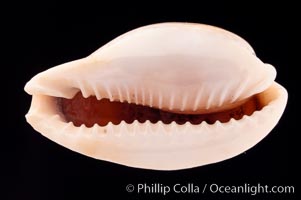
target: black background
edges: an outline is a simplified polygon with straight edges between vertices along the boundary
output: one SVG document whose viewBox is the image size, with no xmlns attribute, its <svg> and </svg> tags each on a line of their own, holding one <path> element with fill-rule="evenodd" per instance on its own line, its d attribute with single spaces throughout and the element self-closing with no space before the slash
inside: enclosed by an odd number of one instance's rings
<svg viewBox="0 0 301 200">
<path fill-rule="evenodd" d="M 277 185 L 295 185 L 295 193 L 298 193 L 296 162 L 299 158 L 297 150 L 297 118 L 295 114 L 297 110 L 296 100 L 297 86 L 291 52 L 294 45 L 294 39 L 293 35 L 296 16 L 290 5 L 274 4 L 265 5 L 253 3 L 232 5 L 213 2 L 212 5 L 175 3 L 166 8 L 147 2 L 140 5 L 121 4 L 109 5 L 74 4 L 65 5 L 55 2 L 30 6 L 25 3 L 21 4 L 11 5 L 8 12 L 2 17 L 3 23 L 4 42 L 8 44 L 4 49 L 7 62 L 3 67 L 3 83 L 5 94 L 2 98 L 6 101 L 4 108 L 5 114 L 2 146 L 3 174 L 5 186 L 1 189 L 8 195 L 5 199 L 71 199 L 81 197 L 85 199 L 108 199 L 107 194 L 112 198 L 120 195 L 124 199 L 143 199 L 151 196 L 147 194 L 127 193 L 125 189 L 126 184 L 151 183 L 159 183 L 168 185 L 192 183 L 199 185 L 215 183 L 222 185 L 260 184 Z M 275 66 L 278 73 L 276 81 L 286 87 L 289 93 L 289 99 L 287 107 L 279 123 L 267 137 L 253 148 L 242 154 L 227 161 L 191 169 L 174 171 L 156 171 L 131 168 L 103 161 L 92 159 L 71 151 L 47 139 L 32 129 L 30 125 L 26 123 L 24 116 L 29 109 L 31 97 L 24 92 L 23 88 L 26 82 L 36 74 L 53 66 L 69 61 L 87 56 L 98 48 L 119 35 L 137 27 L 149 24 L 170 21 L 205 23 L 221 27 L 240 35 L 252 45 L 260 59 Z M 259 195 L 255 196 L 230 194 L 226 195 L 208 194 L 187 194 L 173 195 L 177 199 L 210 199 L 220 199 L 229 197 L 233 199 L 266 199 L 270 198 L 289 199 L 296 198 L 296 194 Z M 156 194 L 154 199 L 165 199 L 161 194 Z"/>
</svg>

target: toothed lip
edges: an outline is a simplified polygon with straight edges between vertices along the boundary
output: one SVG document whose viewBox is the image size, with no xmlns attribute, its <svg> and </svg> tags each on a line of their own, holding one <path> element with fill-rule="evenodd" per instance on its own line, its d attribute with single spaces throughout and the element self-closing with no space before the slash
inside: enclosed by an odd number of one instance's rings
<svg viewBox="0 0 301 200">
<path fill-rule="evenodd" d="M 33 95 L 32 108 L 26 116 L 27 121 L 38 131 L 50 139 L 72 150 L 94 158 L 108 161 L 128 166 L 141 168 L 163 170 L 174 170 L 194 167 L 217 162 L 233 157 L 245 151 L 253 146 L 265 137 L 277 123 L 285 107 L 287 99 L 287 92 L 283 87 L 275 83 L 260 95 L 265 104 L 261 110 L 256 110 L 250 116 L 246 115 L 242 116 L 238 121 L 233 118 L 223 124 L 217 119 L 212 125 L 203 120 L 200 124 L 192 124 L 188 121 L 180 125 L 174 121 L 168 124 L 158 121 L 154 123 L 148 120 L 142 123 L 135 119 L 131 124 L 123 121 L 117 124 L 110 122 L 105 126 L 101 126 L 96 123 L 91 127 L 88 127 L 83 124 L 78 127 L 74 126 L 73 122 L 67 122 L 60 110 L 57 109 L 57 98 L 45 95 Z M 180 159 L 169 159 L 175 157 Z"/>
<path fill-rule="evenodd" d="M 33 128 L 51 140 L 72 150 L 94 158 L 139 168 L 163 170 L 174 170 L 195 167 L 217 162 L 233 157 L 247 150 L 259 142 L 275 127 L 285 108 L 287 100 L 287 91 L 275 81 L 276 71 L 274 67 L 259 60 L 248 43 L 234 34 L 224 30 L 206 25 L 183 23 L 162 23 L 137 29 L 117 38 L 87 57 L 54 67 L 35 76 L 25 85 L 25 91 L 32 95 L 32 103 L 26 118 Z M 130 112 L 123 112 L 126 108 Z"/>
</svg>

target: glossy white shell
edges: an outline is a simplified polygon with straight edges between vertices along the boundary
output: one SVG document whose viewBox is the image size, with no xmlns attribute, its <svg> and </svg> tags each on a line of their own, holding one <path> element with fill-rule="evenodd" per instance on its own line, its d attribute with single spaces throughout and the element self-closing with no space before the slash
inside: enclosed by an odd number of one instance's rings
<svg viewBox="0 0 301 200">
<path fill-rule="evenodd" d="M 25 89 L 33 98 L 31 108 L 26 117 L 29 123 L 38 131 L 55 142 L 73 150 L 95 158 L 114 162 L 136 167 L 167 170 L 187 168 L 220 161 L 234 156 L 248 149 L 253 146 L 269 133 L 278 121 L 285 107 L 287 96 L 285 89 L 273 82 L 277 73 L 271 65 L 265 64 L 256 57 L 253 50 L 247 42 L 235 35 L 224 30 L 206 25 L 183 23 L 163 23 L 140 28 L 125 34 L 115 39 L 86 58 L 63 64 L 36 75 L 33 79 L 26 84 Z M 53 97 L 59 97 L 72 98 L 80 89 L 84 96 L 96 95 L 97 99 L 106 98 L 113 100 L 126 101 L 178 112 L 189 112 L 202 113 L 213 112 L 230 108 L 235 106 L 254 94 L 263 93 L 268 105 L 261 110 L 238 121 L 233 119 L 226 123 L 217 122 L 211 126 L 204 122 L 199 125 L 192 125 L 188 122 L 184 125 L 159 123 L 155 124 L 148 122 L 142 124 L 137 122 L 130 124 L 122 123 L 118 125 L 109 124 L 104 127 L 95 126 L 91 128 L 84 127 L 74 127 L 72 123 L 66 123 L 57 110 Z"/>
</svg>

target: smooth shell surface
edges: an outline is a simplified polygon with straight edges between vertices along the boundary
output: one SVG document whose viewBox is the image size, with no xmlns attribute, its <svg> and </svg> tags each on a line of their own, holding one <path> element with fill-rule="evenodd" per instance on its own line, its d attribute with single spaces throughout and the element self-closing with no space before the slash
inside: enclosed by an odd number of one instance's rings
<svg viewBox="0 0 301 200">
<path fill-rule="evenodd" d="M 150 169 L 171 170 L 195 167 L 224 160 L 235 156 L 252 147 L 268 134 L 277 123 L 281 116 L 285 107 L 287 99 L 287 92 L 283 87 L 274 82 L 276 71 L 271 65 L 264 63 L 258 59 L 250 45 L 238 36 L 222 29 L 206 25 L 185 23 L 163 23 L 142 27 L 129 32 L 113 40 L 89 56 L 85 58 L 60 65 L 45 71 L 35 76 L 25 85 L 25 90 L 33 96 L 31 107 L 26 117 L 28 122 L 38 131 L 50 139 L 70 149 L 95 158 L 131 166 Z M 188 122 L 183 125 L 179 125 L 174 122 L 170 124 L 165 124 L 161 122 L 154 124 L 150 122 L 140 123 L 136 121 L 132 124 L 122 122 L 117 125 L 110 123 L 102 128 L 96 124 L 91 129 L 84 126 L 76 127 L 71 122 L 67 123 L 57 107 L 56 102 L 56 97 L 72 98 L 79 90 L 86 97 L 94 94 L 98 99 L 105 98 L 112 100 L 125 101 L 180 113 L 206 113 L 215 112 L 237 106 L 253 95 L 257 94 L 265 105 L 260 111 L 256 111 L 250 116 L 245 116 L 239 120 L 232 119 L 226 123 L 217 122 L 211 125 L 204 122 L 198 125 L 193 125 Z"/>
<path fill-rule="evenodd" d="M 112 100 L 124 100 L 154 107 L 184 111 L 192 110 L 204 114 L 209 108 L 218 110 L 238 101 L 245 99 L 268 88 L 275 79 L 276 71 L 272 66 L 262 63 L 253 53 L 252 49 L 241 38 L 231 37 L 231 33 L 210 26 L 178 23 L 167 23 L 143 27 L 125 34 L 117 38 L 98 50 L 89 57 L 52 68 L 36 76 L 26 85 L 25 90 L 30 94 L 41 94 L 59 97 L 72 98 L 80 89 L 85 97 L 95 94 L 99 98 L 108 98 Z"/>
</svg>

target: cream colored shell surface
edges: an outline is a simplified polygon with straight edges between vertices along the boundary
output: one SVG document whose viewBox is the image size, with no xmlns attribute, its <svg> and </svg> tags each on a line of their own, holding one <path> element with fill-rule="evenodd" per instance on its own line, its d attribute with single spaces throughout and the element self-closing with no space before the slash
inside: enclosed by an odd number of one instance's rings
<svg viewBox="0 0 301 200">
<path fill-rule="evenodd" d="M 224 160 L 239 154 L 253 146 L 266 136 L 277 123 L 285 107 L 287 96 L 286 90 L 274 81 L 277 72 L 272 66 L 264 63 L 258 59 L 250 45 L 238 36 L 225 30 L 206 25 L 185 23 L 162 23 L 139 28 L 120 36 L 85 58 L 60 65 L 45 71 L 35 76 L 25 85 L 25 90 L 33 96 L 31 107 L 26 117 L 28 122 L 38 131 L 50 139 L 68 148 L 83 154 L 96 158 L 135 167 L 165 170 L 181 169 L 199 166 Z M 140 123 L 136 121 L 132 124 L 121 122 L 118 126 L 111 123 L 103 127 L 96 125 L 90 128 L 84 126 L 76 127 L 71 122 L 67 123 L 57 108 L 55 97 L 72 98 L 80 90 L 85 97 L 95 95 L 98 99 L 105 98 L 112 100 L 125 101 L 178 112 L 186 112 L 205 113 L 227 109 L 255 94 L 261 93 L 266 98 L 268 103 L 262 110 L 254 112 L 251 116 L 245 116 L 240 120 L 231 119 L 228 123 L 217 122 L 211 125 L 204 122 L 198 125 L 193 125 L 188 122 L 183 125 L 179 125 L 174 122 L 170 124 L 164 124 L 160 122 L 154 124 L 150 122 Z"/>
</svg>

